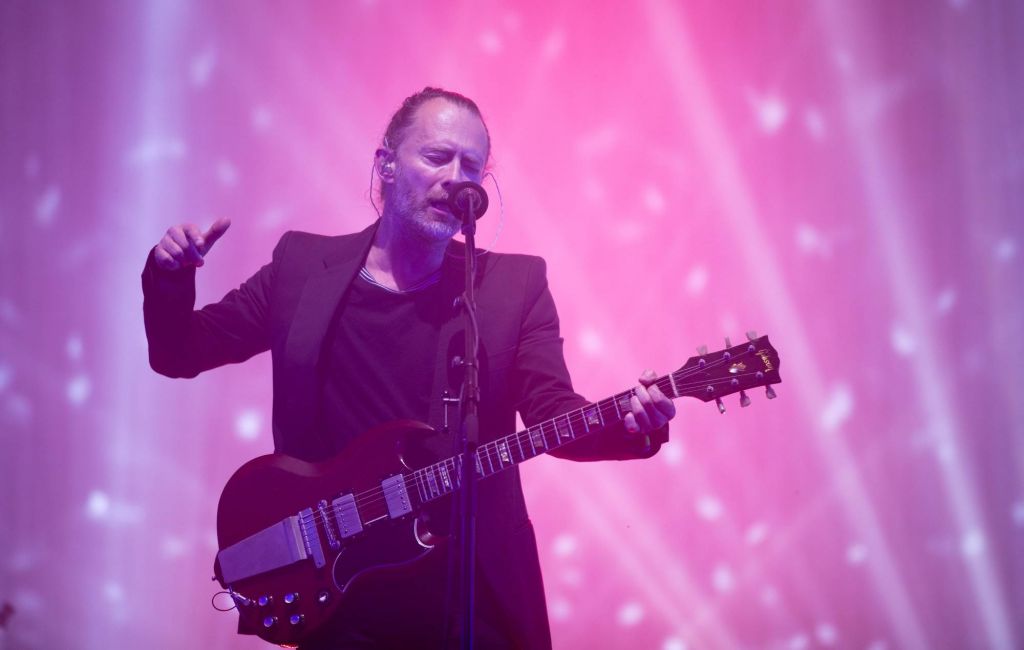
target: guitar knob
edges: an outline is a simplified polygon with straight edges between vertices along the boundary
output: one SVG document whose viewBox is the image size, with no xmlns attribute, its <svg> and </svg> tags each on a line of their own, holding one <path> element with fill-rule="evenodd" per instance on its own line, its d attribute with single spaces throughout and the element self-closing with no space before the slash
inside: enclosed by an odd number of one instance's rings
<svg viewBox="0 0 1024 650">
<path fill-rule="evenodd" d="M 277 622 L 277 616 L 268 616 L 263 619 L 263 626 L 266 628 L 270 628 L 274 626 Z"/>
<path fill-rule="evenodd" d="M 298 601 L 299 597 L 298 591 L 285 594 L 283 598 L 284 603 L 289 605 L 293 604 Z"/>
<path fill-rule="evenodd" d="M 749 396 L 745 392 L 744 390 L 740 390 L 740 405 L 745 408 L 751 404 L 751 400 Z"/>
<path fill-rule="evenodd" d="M 304 615 L 300 614 L 292 614 L 289 619 L 289 623 L 294 626 L 301 625 L 304 621 Z"/>
<path fill-rule="evenodd" d="M 778 396 L 774 390 L 771 385 L 767 385 L 766 388 L 766 395 L 768 399 L 774 399 Z"/>
<path fill-rule="evenodd" d="M 257 600 L 257 604 L 261 607 L 266 607 L 270 605 L 273 601 L 273 597 L 268 595 L 261 595 Z"/>
</svg>

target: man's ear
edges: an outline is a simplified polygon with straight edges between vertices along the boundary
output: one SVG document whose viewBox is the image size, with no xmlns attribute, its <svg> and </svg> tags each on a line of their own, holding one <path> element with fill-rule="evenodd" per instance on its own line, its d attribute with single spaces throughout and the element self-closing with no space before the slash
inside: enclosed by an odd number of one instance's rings
<svg viewBox="0 0 1024 650">
<path fill-rule="evenodd" d="M 375 165 L 378 175 L 383 182 L 392 182 L 394 178 L 396 164 L 393 150 L 382 148 L 378 148 L 375 153 Z"/>
</svg>

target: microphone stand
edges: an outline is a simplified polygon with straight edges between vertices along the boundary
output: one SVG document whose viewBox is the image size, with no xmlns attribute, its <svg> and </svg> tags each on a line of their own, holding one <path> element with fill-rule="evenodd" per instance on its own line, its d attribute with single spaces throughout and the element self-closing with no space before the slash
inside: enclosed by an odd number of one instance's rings
<svg viewBox="0 0 1024 650">
<path fill-rule="evenodd" d="M 465 286 L 462 303 L 465 326 L 465 346 L 461 412 L 461 462 L 459 501 L 460 520 L 459 541 L 460 592 L 462 624 L 461 649 L 472 650 L 474 645 L 475 569 L 477 497 L 476 472 L 476 456 L 479 443 L 479 407 L 480 397 L 477 348 L 478 337 L 474 280 L 476 256 L 475 240 L 476 228 L 476 201 L 469 200 L 461 232 L 465 237 Z"/>
</svg>

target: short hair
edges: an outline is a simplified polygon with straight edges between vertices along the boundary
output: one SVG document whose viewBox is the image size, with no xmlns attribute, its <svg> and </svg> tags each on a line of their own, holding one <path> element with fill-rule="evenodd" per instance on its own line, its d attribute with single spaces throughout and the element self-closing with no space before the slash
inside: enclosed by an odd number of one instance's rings
<svg viewBox="0 0 1024 650">
<path fill-rule="evenodd" d="M 479 108 L 473 100 L 459 93 L 435 87 L 425 87 L 424 89 L 404 99 L 399 109 L 393 114 L 383 137 L 381 146 L 392 151 L 397 150 L 404 139 L 407 131 L 415 116 L 417 109 L 429 100 L 436 99 L 443 99 L 467 109 L 474 113 L 481 121 L 487 134 L 488 153 L 490 148 L 490 134 Z M 387 185 L 382 185 L 380 189 L 381 198 L 387 200 Z"/>
</svg>

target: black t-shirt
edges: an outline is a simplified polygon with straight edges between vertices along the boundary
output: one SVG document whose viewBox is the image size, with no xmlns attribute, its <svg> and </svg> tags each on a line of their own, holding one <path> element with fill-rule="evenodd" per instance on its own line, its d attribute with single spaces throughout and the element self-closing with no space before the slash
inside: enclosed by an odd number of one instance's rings
<svg viewBox="0 0 1024 650">
<path fill-rule="evenodd" d="M 321 423 L 338 452 L 353 438 L 374 427 L 393 420 L 406 419 L 426 421 L 428 417 L 439 333 L 442 324 L 453 316 L 452 306 L 443 298 L 446 294 L 441 280 L 423 289 L 402 293 L 394 292 L 373 283 L 361 274 L 353 282 L 344 305 L 335 316 L 324 350 Z"/>
</svg>

